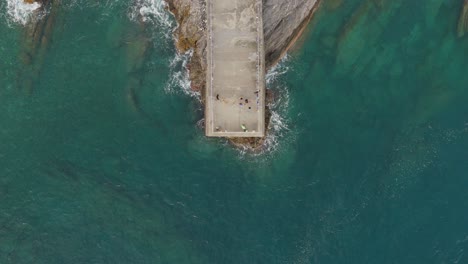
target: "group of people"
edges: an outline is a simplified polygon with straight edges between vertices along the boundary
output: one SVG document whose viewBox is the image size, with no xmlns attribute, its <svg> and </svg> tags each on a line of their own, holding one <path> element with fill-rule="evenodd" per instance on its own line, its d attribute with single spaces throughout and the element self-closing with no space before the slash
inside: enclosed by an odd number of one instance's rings
<svg viewBox="0 0 468 264">
<path fill-rule="evenodd" d="M 240 100 L 239 103 L 240 107 L 241 106 L 245 105 L 243 104 L 247 105 L 249 104 L 249 100 L 246 98 L 241 97 L 239 100 Z M 219 101 L 220 99 L 220 95 L 218 94 L 216 94 L 216 100 Z M 251 106 L 248 106 L 248 109 L 251 109 Z M 258 92 L 259 91 L 255 92 L 257 95 L 258 97 Z"/>
<path fill-rule="evenodd" d="M 239 105 L 240 107 L 247 106 L 249 110 L 253 108 L 249 105 L 250 102 L 248 98 L 240 97 L 239 100 Z M 248 130 L 245 124 L 241 124 L 241 129 L 245 132 L 249 131 Z M 257 106 L 258 104 L 259 91 L 258 90 L 253 93 L 256 95 L 257 99 Z M 216 99 L 217 101 L 222 100 L 219 94 L 216 94 Z M 216 131 L 220 131 L 221 129 L 221 127 L 217 126 L 215 128 Z"/>
<path fill-rule="evenodd" d="M 250 104 L 249 103 L 249 101 L 246 97 L 245 100 L 242 96 L 240 99 L 239 105 L 242 106 L 245 104 L 246 105 Z M 248 109 L 251 109 L 251 106 L 248 106 Z"/>
</svg>

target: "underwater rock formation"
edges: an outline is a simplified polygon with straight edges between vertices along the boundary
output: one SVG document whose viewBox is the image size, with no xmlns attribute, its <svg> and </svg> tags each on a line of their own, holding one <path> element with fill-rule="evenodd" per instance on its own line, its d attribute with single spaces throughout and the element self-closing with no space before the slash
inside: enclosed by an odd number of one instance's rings
<svg viewBox="0 0 468 264">
<path fill-rule="evenodd" d="M 465 35 L 465 34 L 468 30 L 468 0 L 464 0 L 463 5 L 461 9 L 461 13 L 460 14 L 458 23 L 457 32 L 458 37 L 461 37 Z"/>
<path fill-rule="evenodd" d="M 51 40 L 54 26 L 56 22 L 59 12 L 60 0 L 25 0 L 23 1 L 29 4 L 38 3 L 42 6 L 35 11 L 34 15 L 41 18 L 39 19 L 34 19 L 24 27 L 22 46 L 19 57 L 23 65 L 22 69 L 18 73 L 17 81 L 19 89 L 29 94 L 33 93 L 33 83 L 38 77 L 42 67 L 46 52 Z"/>
</svg>

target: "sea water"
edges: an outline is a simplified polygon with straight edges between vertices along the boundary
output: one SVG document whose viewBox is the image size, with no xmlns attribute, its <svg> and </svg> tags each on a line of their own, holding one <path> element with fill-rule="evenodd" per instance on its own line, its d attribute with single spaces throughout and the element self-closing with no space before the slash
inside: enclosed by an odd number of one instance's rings
<svg viewBox="0 0 468 264">
<path fill-rule="evenodd" d="M 304 36 L 287 58 L 269 72 L 267 83 L 275 97 L 269 138 L 261 154 L 250 154 L 234 148 L 223 140 L 205 138 L 201 127 L 203 112 L 198 95 L 190 92 L 186 65 L 191 53 L 177 55 L 171 35 L 176 24 L 160 0 L 116 1 L 63 1 L 44 54 L 30 64 L 20 58 L 29 49 L 25 35 L 33 7 L 11 6 L 21 1 L 6 0 L 0 3 L 0 263 L 214 263 L 360 263 L 467 263 L 468 235 L 468 103 L 467 74 L 468 38 L 456 38 L 456 25 L 462 1 L 431 0 L 425 1 L 381 0 L 324 1 Z M 35 69 L 30 92 L 19 88 L 25 81 L 19 73 Z"/>
</svg>

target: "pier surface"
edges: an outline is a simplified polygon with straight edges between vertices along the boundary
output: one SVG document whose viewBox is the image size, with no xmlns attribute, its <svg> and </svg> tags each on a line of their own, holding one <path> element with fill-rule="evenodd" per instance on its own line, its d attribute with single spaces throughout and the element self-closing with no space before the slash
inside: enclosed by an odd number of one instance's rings
<svg viewBox="0 0 468 264">
<path fill-rule="evenodd" d="M 205 108 L 206 135 L 213 137 L 263 137 L 265 132 L 265 69 L 263 35 L 262 0 L 207 0 L 207 24 L 208 30 L 207 43 L 207 78 Z"/>
</svg>

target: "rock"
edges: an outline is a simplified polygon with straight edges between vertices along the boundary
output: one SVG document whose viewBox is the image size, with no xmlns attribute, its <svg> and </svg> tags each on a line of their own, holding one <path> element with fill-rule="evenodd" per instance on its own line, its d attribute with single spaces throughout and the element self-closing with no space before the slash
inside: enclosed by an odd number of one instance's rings
<svg viewBox="0 0 468 264">
<path fill-rule="evenodd" d="M 206 64 L 204 58 L 205 58 L 206 40 L 205 33 L 206 27 L 205 0 L 166 0 L 170 11 L 173 13 L 179 25 L 175 31 L 176 45 L 180 53 L 184 53 L 190 49 L 193 49 L 193 54 L 189 64 L 188 65 L 191 81 L 191 85 L 193 90 L 203 93 L 206 82 L 205 77 Z"/>
<path fill-rule="evenodd" d="M 265 53 L 265 59 L 267 68 L 271 67 L 278 62 L 278 61 L 299 37 L 311 18 L 315 10 L 318 6 L 319 0 L 290 1 L 278 0 L 264 0 L 263 10 Z"/>
</svg>

